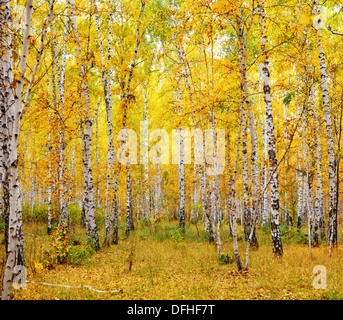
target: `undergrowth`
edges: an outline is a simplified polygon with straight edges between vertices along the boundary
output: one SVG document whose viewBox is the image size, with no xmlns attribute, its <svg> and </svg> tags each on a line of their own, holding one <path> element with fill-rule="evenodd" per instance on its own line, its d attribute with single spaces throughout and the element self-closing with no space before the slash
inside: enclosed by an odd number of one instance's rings
<svg viewBox="0 0 343 320">
<path fill-rule="evenodd" d="M 250 252 L 248 273 L 238 273 L 233 251 L 233 244 L 228 225 L 223 223 L 221 233 L 223 255 L 218 255 L 216 245 L 208 243 L 208 235 L 201 221 L 197 227 L 193 224 L 187 221 L 185 234 L 179 228 L 178 221 L 160 221 L 149 226 L 141 222 L 135 221 L 135 230 L 127 238 L 125 234 L 125 219 L 119 219 L 119 245 L 102 246 L 96 253 L 92 248 L 90 240 L 85 236 L 85 227 L 78 223 L 73 224 L 69 235 L 56 228 L 52 234 L 46 235 L 46 223 L 25 221 L 24 229 L 27 277 L 36 283 L 29 283 L 26 290 L 12 291 L 13 299 L 170 299 L 329 299 L 342 299 L 343 275 L 340 246 L 334 250 L 331 259 L 328 255 L 328 248 L 325 243 L 313 249 L 310 256 L 305 229 L 299 231 L 295 228 L 281 228 L 284 256 L 280 259 L 273 258 L 270 231 L 257 228 L 259 248 Z M 318 264 L 327 267 L 327 290 L 315 290 L 312 285 L 313 277 L 312 269 Z M 39 285 L 40 282 L 76 286 L 87 285 L 100 290 L 111 290 L 122 289 L 122 293 L 118 295 Z M 238 234 L 241 239 L 238 244 L 241 261 L 244 266 L 246 245 L 242 226 L 238 223 Z M 1 255 L 4 256 L 4 244 L 0 244 Z M 103 242 L 103 232 L 99 232 L 101 245 Z"/>
</svg>

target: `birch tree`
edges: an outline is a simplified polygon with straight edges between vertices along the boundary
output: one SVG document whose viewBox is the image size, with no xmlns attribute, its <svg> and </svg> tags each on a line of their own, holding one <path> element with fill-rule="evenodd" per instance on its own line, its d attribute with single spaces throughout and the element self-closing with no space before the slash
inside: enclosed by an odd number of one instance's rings
<svg viewBox="0 0 343 320">
<path fill-rule="evenodd" d="M 97 42 L 100 50 L 101 58 L 101 73 L 105 104 L 106 110 L 108 135 L 107 156 L 107 173 L 106 186 L 105 209 L 105 233 L 104 244 L 108 246 L 110 242 L 111 222 L 110 223 L 111 213 L 110 192 L 112 191 L 113 179 L 113 175 L 116 171 L 114 170 L 115 150 L 113 138 L 112 121 L 112 102 L 111 93 L 112 71 L 109 65 L 111 59 L 112 51 L 111 43 L 112 39 L 112 25 L 113 15 L 112 8 L 110 9 L 108 31 L 108 47 L 107 64 L 106 62 L 101 33 L 97 2 L 98 1 L 94 0 L 95 16 L 97 36 Z M 117 235 L 113 237 L 113 242 L 116 242 Z M 109 72 L 105 72 L 107 68 Z M 114 204 L 114 211 L 116 206 L 115 204 Z M 116 202 L 116 199 L 112 200 Z"/>
<path fill-rule="evenodd" d="M 2 300 L 8 300 L 10 295 L 10 287 L 13 275 L 13 271 L 16 266 L 25 266 L 24 239 L 22 225 L 21 196 L 18 174 L 18 140 L 20 132 L 20 124 L 22 113 L 28 98 L 28 92 L 23 100 L 23 92 L 26 66 L 29 49 L 29 43 L 33 6 L 33 0 L 26 1 L 26 14 L 25 25 L 18 72 L 14 75 L 13 64 L 13 49 L 12 45 L 13 37 L 12 33 L 11 6 L 9 1 L 5 0 L 0 2 L 0 6 L 2 11 L 0 16 L 1 22 L 0 32 L 1 40 L 0 48 L 1 56 L 1 64 L 0 85 L 3 90 L 0 96 L 1 115 L 2 125 L 1 137 L 3 153 L 2 156 L 2 164 L 4 172 L 3 182 L 4 180 L 8 194 L 8 240 L 6 251 L 7 257 L 4 278 L 3 277 Z M 36 73 L 43 49 L 43 44 L 42 44 L 39 52 L 34 70 Z M 54 1 L 51 0 L 50 5 L 49 17 L 52 13 Z M 43 31 L 42 43 L 44 43 L 45 31 Z M 50 22 L 48 18 L 46 24 Z M 34 74 L 31 77 L 33 80 Z"/>
<path fill-rule="evenodd" d="M 184 129 L 182 125 L 177 129 L 178 133 L 178 148 L 179 156 L 178 165 L 179 187 L 179 227 L 184 233 L 185 229 L 185 170 L 184 137 Z M 176 94 L 177 97 L 176 102 L 176 109 L 179 114 L 183 113 L 182 112 L 182 84 L 183 86 L 182 75 L 179 71 L 178 80 L 178 90 Z M 182 63 L 183 54 L 182 49 L 180 45 L 180 40 L 178 37 L 179 32 L 174 32 L 173 34 L 174 46 L 176 47 L 177 57 L 177 63 L 180 67 Z M 171 8 L 173 12 L 177 12 L 174 0 L 171 0 Z M 172 16 L 172 23 L 175 29 L 178 29 L 177 23 L 175 17 Z"/>
<path fill-rule="evenodd" d="M 263 82 L 264 102 L 265 100 L 266 131 L 268 142 L 269 168 L 273 178 L 271 182 L 271 229 L 273 248 L 273 252 L 275 256 L 282 256 L 283 251 L 280 233 L 279 218 L 279 212 L 280 208 L 279 203 L 279 194 L 278 175 L 277 170 L 273 173 L 277 163 L 275 144 L 275 140 L 273 116 L 273 112 L 271 96 L 270 77 L 270 71 L 268 53 L 266 47 L 268 41 L 268 37 L 266 31 L 266 18 L 264 8 L 264 1 L 259 1 L 258 6 L 260 13 L 261 20 L 260 24 L 261 28 L 261 48 L 264 61 L 262 70 Z"/>
<path fill-rule="evenodd" d="M 258 181 L 257 174 L 257 147 L 255 135 L 254 121 L 252 116 L 251 103 L 248 85 L 246 62 L 247 54 L 247 43 L 249 34 L 253 19 L 252 17 L 244 35 L 244 26 L 245 22 L 240 8 L 240 14 L 237 18 L 237 33 L 239 45 L 239 63 L 241 86 L 241 97 L 242 119 L 242 141 L 243 147 L 242 152 L 243 156 L 243 186 L 244 218 L 244 227 L 245 239 L 248 240 L 250 233 L 250 226 L 252 219 L 252 212 L 256 212 L 255 208 L 257 199 L 257 185 Z M 252 205 L 251 207 L 249 197 L 248 156 L 247 158 L 248 150 L 247 139 L 248 121 L 251 135 L 251 174 L 252 196 Z M 256 235 L 254 232 L 252 242 L 253 246 L 257 247 L 258 245 Z M 255 8 L 253 6 L 252 11 L 254 12 Z"/>
<path fill-rule="evenodd" d="M 322 97 L 323 103 L 326 127 L 326 133 L 328 153 L 329 171 L 329 193 L 330 195 L 329 208 L 328 240 L 330 248 L 330 255 L 332 247 L 336 246 L 337 242 L 337 208 L 336 203 L 337 199 L 336 188 L 336 165 L 335 160 L 334 139 L 332 125 L 332 117 L 330 107 L 328 79 L 326 60 L 324 49 L 322 43 L 321 20 L 319 3 L 318 0 L 313 0 L 313 14 L 317 17 L 314 22 L 314 25 L 316 29 L 317 43 L 321 76 Z"/>
<path fill-rule="evenodd" d="M 143 16 L 146 5 L 145 1 L 142 1 L 136 29 L 135 38 L 135 47 L 133 56 L 132 61 L 129 67 L 128 77 L 122 97 L 121 104 L 123 112 L 122 121 L 122 127 L 125 132 L 127 129 L 127 117 L 128 109 L 130 101 L 130 95 L 131 83 L 133 78 L 133 74 L 136 63 L 138 52 L 139 47 L 141 42 L 141 35 L 140 33 Z M 131 230 L 134 230 L 133 214 L 132 201 L 132 187 L 130 171 L 130 156 L 126 165 L 127 175 L 126 183 L 127 189 L 127 200 L 126 221 L 127 219 L 126 233 L 127 237 L 129 235 Z M 122 141 L 127 141 L 127 137 Z"/>
<path fill-rule="evenodd" d="M 95 249 L 100 249 L 96 220 L 95 222 L 95 215 L 94 192 L 92 172 L 91 162 L 92 142 L 92 134 L 93 118 L 91 114 L 90 98 L 89 96 L 87 80 L 87 66 L 83 65 L 81 53 L 81 45 L 78 32 L 77 19 L 74 0 L 70 0 L 68 3 L 70 10 L 70 16 L 73 32 L 75 44 L 76 54 L 78 62 L 81 85 L 81 89 L 83 101 L 82 116 L 81 120 L 84 124 L 84 130 L 81 126 L 81 134 L 83 150 L 84 182 L 84 199 L 85 207 L 86 229 L 86 235 L 92 239 L 92 244 Z"/>
</svg>

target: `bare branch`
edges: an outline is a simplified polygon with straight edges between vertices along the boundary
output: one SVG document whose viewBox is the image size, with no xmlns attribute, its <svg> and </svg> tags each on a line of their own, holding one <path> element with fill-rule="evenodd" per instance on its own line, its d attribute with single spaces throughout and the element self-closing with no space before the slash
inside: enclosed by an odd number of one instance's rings
<svg viewBox="0 0 343 320">
<path fill-rule="evenodd" d="M 343 36 L 343 33 L 338 33 L 340 32 L 333 31 L 331 27 L 327 25 L 328 26 L 326 26 L 329 31 L 331 31 L 331 33 L 334 33 L 332 34 Z"/>
</svg>

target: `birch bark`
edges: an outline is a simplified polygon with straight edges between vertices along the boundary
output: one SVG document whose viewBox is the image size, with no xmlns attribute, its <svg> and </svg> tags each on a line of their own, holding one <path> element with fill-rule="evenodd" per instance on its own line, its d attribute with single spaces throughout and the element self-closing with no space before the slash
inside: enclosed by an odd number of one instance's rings
<svg viewBox="0 0 343 320">
<path fill-rule="evenodd" d="M 83 109 L 82 111 L 85 130 L 82 132 L 83 144 L 83 157 L 84 179 L 84 200 L 86 224 L 86 233 L 92 240 L 93 247 L 97 250 L 100 248 L 97 227 L 95 219 L 94 191 L 93 182 L 91 163 L 92 137 L 92 130 L 93 120 L 91 116 L 91 111 L 87 80 L 87 70 L 83 63 L 83 60 L 81 54 L 81 46 L 79 38 L 77 23 L 77 18 L 75 8 L 75 0 L 68 0 L 71 16 L 71 22 L 74 35 L 76 54 L 78 61 L 82 95 L 83 99 Z"/>
<path fill-rule="evenodd" d="M 65 80 L 66 58 L 66 43 L 67 31 L 65 28 L 63 39 L 62 49 L 61 66 L 58 60 L 56 38 L 55 29 L 53 26 L 53 38 L 54 36 L 53 44 L 54 60 L 56 64 L 57 68 L 57 78 L 59 99 L 58 101 L 60 113 L 59 114 L 60 129 L 59 136 L 59 160 L 58 164 L 59 168 L 58 172 L 59 174 L 60 191 L 59 195 L 60 203 L 60 223 L 64 225 L 68 231 L 68 211 L 66 199 L 66 192 L 67 194 L 65 171 L 66 173 L 65 154 L 65 150 L 66 146 L 65 141 L 65 128 L 64 117 L 65 95 Z M 67 14 L 66 17 L 67 20 Z"/>
<path fill-rule="evenodd" d="M 315 162 L 315 179 L 316 183 L 315 186 L 315 190 L 313 226 L 313 246 L 315 247 L 319 245 L 319 236 L 321 220 L 321 213 L 323 210 L 322 205 L 323 201 L 321 197 L 322 193 L 321 186 L 322 188 L 322 180 L 321 163 L 322 159 L 321 152 L 321 148 L 319 142 L 319 129 L 320 125 L 316 103 L 316 94 L 313 75 L 313 66 L 309 60 L 309 71 L 311 84 L 310 91 L 311 112 L 314 123 L 314 135 L 313 140 L 315 155 L 314 164 Z M 309 40 L 306 33 L 307 57 L 310 61 L 310 50 Z"/>
<path fill-rule="evenodd" d="M 108 139 L 107 150 L 107 173 L 106 184 L 105 207 L 105 232 L 104 245 L 108 246 L 110 242 L 111 224 L 110 220 L 111 218 L 111 212 L 110 193 L 112 188 L 112 184 L 111 180 L 117 178 L 112 176 L 115 172 L 114 167 L 115 149 L 114 146 L 112 128 L 112 113 L 111 90 L 111 76 L 112 72 L 110 67 L 106 65 L 105 59 L 105 55 L 101 38 L 100 24 L 98 12 L 97 2 L 98 1 L 94 0 L 95 16 L 97 35 L 97 41 L 99 46 L 101 57 L 101 72 L 103 85 L 103 89 L 106 109 L 107 123 L 107 127 L 108 131 L 107 135 Z M 108 46 L 108 54 L 107 61 L 109 65 L 111 58 L 111 34 L 113 14 L 110 10 L 109 19 L 109 24 L 108 29 L 109 33 Z M 112 242 L 117 242 L 115 234 Z M 115 204 L 111 207 L 115 209 L 116 205 Z M 108 72 L 106 74 L 106 68 L 108 68 Z M 112 221 L 114 218 L 112 216 Z"/>
<path fill-rule="evenodd" d="M 231 176 L 229 182 L 229 186 L 231 186 L 230 191 L 231 207 L 228 209 L 230 210 L 231 226 L 233 238 L 234 253 L 237 267 L 240 272 L 243 268 L 239 254 L 238 241 L 237 230 L 237 226 L 238 200 L 236 195 L 237 193 L 237 184 L 238 166 L 240 150 L 241 139 L 242 123 L 242 107 L 240 110 L 239 125 L 237 139 L 236 152 L 236 156 L 234 166 L 233 176 Z"/>
<path fill-rule="evenodd" d="M 326 126 L 327 143 L 328 149 L 329 175 L 329 195 L 330 193 L 329 209 L 328 239 L 330 250 L 330 256 L 332 247 L 337 245 L 337 213 L 336 174 L 336 168 L 334 144 L 334 138 L 332 126 L 332 117 L 330 107 L 328 79 L 325 54 L 322 42 L 322 33 L 320 27 L 316 29 L 317 40 L 317 44 L 319 55 L 319 60 L 321 76 L 321 82 L 323 103 Z M 313 15 L 318 16 L 320 9 L 318 0 L 313 0 Z M 322 21 L 316 20 L 317 24 L 320 25 Z"/>
<path fill-rule="evenodd" d="M 261 113 L 260 121 L 262 130 L 263 150 L 264 159 L 263 164 L 263 181 L 262 190 L 266 190 L 263 195 L 262 206 L 262 226 L 264 229 L 267 225 L 268 221 L 268 191 L 267 187 L 268 175 L 268 144 L 266 132 L 266 122 L 262 114 L 261 107 L 261 98 L 262 94 L 260 92 L 260 83 L 262 83 L 262 72 L 260 72 L 259 87 L 258 85 L 259 91 L 259 110 Z"/>
<path fill-rule="evenodd" d="M 179 227 L 184 233 L 185 229 L 185 166 L 184 161 L 185 157 L 184 152 L 184 130 L 182 126 L 177 129 L 179 136 L 179 142 L 178 144 L 180 155 L 178 163 L 179 183 Z M 176 105 L 177 111 L 180 115 L 182 112 L 181 100 L 182 98 L 182 75 L 179 71 L 179 84 Z M 179 40 L 177 38 L 177 33 L 173 33 L 174 45 L 176 46 L 177 54 L 177 65 L 181 66 L 183 56 L 182 49 L 179 44 Z M 174 0 L 171 0 L 171 9 L 176 12 L 176 9 Z M 172 17 L 172 22 L 175 29 L 177 30 L 177 26 L 176 21 L 174 17 Z"/>
<path fill-rule="evenodd" d="M 15 93 L 11 85 L 13 81 L 12 48 L 11 17 L 11 8 L 8 0 L 0 1 L 2 11 L 1 20 L 1 50 L 4 54 L 1 55 L 1 69 L 2 73 L 0 77 L 2 92 L 1 99 L 2 115 L 3 153 L 3 166 L 5 174 L 4 178 L 7 179 L 9 207 L 8 218 L 8 234 L 7 257 L 3 281 L 2 294 L 2 300 L 9 300 L 10 288 L 12 280 L 14 267 L 18 265 L 25 266 L 24 240 L 22 226 L 21 198 L 18 174 L 18 141 L 20 130 L 20 124 L 22 108 L 22 96 L 27 57 L 29 45 L 29 41 L 32 13 L 33 9 L 32 0 L 26 1 L 26 14 L 25 27 L 23 35 L 23 41 L 19 67 L 20 76 L 17 82 Z"/>
<path fill-rule="evenodd" d="M 263 80 L 264 84 L 263 88 L 264 94 L 266 118 L 266 132 L 268 140 L 269 170 L 273 173 L 277 165 L 277 160 L 275 144 L 275 140 L 273 116 L 273 112 L 271 96 L 270 77 L 269 59 L 266 47 L 268 40 L 266 29 L 266 20 L 264 8 L 264 0 L 260 1 L 258 6 L 260 10 L 261 22 L 261 37 L 262 35 L 261 45 L 262 53 L 264 58 L 263 71 Z M 273 248 L 273 252 L 275 256 L 281 256 L 283 253 L 282 243 L 280 234 L 279 217 L 279 197 L 278 174 L 276 169 L 271 182 L 271 229 Z"/>
<path fill-rule="evenodd" d="M 287 109 L 285 101 L 285 94 L 283 91 L 283 96 L 284 102 L 283 100 L 284 116 L 284 131 L 285 141 L 287 142 L 289 137 L 288 136 L 288 126 Z M 285 221 L 284 221 L 286 229 L 289 225 L 289 220 L 288 203 L 288 199 L 287 184 L 285 187 L 284 199 L 285 197 L 284 213 L 284 217 Z M 289 160 L 287 155 L 285 158 L 286 170 L 288 170 L 289 164 Z"/>
<path fill-rule="evenodd" d="M 50 102 L 50 82 L 48 77 L 47 81 L 48 93 L 48 105 L 49 103 L 48 112 L 48 121 L 49 125 L 48 142 L 48 155 L 47 153 L 48 161 L 48 184 L 47 189 L 48 197 L 47 202 L 48 200 L 48 214 L 47 229 L 47 233 L 50 234 L 51 232 L 52 224 L 51 226 L 52 200 L 52 159 L 51 161 L 52 155 L 52 150 L 53 148 L 51 142 L 51 131 L 52 133 Z M 48 74 L 48 69 L 46 63 L 45 64 L 46 73 Z"/>
<path fill-rule="evenodd" d="M 135 49 L 132 61 L 129 68 L 129 72 L 125 90 L 122 96 L 122 102 L 121 100 L 123 110 L 122 125 L 124 130 L 128 129 L 127 128 L 127 116 L 128 108 L 130 100 L 129 98 L 131 82 L 133 77 L 133 72 L 136 65 L 136 61 L 138 53 L 140 42 L 140 30 L 144 12 L 146 3 L 142 0 L 141 8 L 137 24 L 136 33 L 136 40 Z M 130 159 L 126 165 L 127 173 L 127 207 L 126 216 L 127 220 L 126 235 L 128 236 L 131 230 L 134 230 L 133 219 L 132 196 L 132 188 L 130 170 Z M 115 198 L 117 191 L 117 185 L 116 185 L 115 189 Z M 118 183 L 116 178 L 116 184 Z M 125 143 L 125 141 L 122 142 Z"/>
<path fill-rule="evenodd" d="M 143 145 L 144 157 L 144 180 L 145 184 L 144 189 L 144 207 L 145 217 L 149 222 L 150 220 L 150 199 L 149 176 L 149 159 L 148 155 L 149 139 L 149 122 L 148 107 L 148 103 L 147 84 L 145 84 L 144 87 L 144 113 L 143 132 L 144 142 L 143 140 L 144 146 Z"/>
<path fill-rule="evenodd" d="M 248 241 L 250 233 L 250 226 L 252 219 L 252 213 L 256 212 L 255 208 L 257 200 L 257 185 L 258 181 L 256 164 L 257 166 L 257 149 L 254 125 L 249 94 L 246 64 L 246 50 L 248 35 L 250 28 L 249 26 L 244 38 L 244 31 L 242 20 L 242 14 L 237 19 L 237 30 L 239 45 L 239 63 L 241 83 L 241 97 L 242 119 L 242 142 L 243 146 L 242 150 L 243 166 L 243 200 L 244 206 L 243 210 L 244 220 L 244 232 L 246 241 Z M 251 174 L 252 196 L 252 206 L 250 205 L 249 194 L 248 158 L 247 129 L 248 131 L 248 120 L 249 120 L 251 139 Z M 251 244 L 257 248 L 258 244 L 255 231 L 254 231 Z"/>
</svg>

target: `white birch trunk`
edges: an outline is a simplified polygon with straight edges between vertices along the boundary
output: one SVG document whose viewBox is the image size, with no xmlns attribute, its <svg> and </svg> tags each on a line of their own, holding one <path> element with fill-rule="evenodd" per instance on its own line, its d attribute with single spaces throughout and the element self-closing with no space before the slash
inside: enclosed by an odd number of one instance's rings
<svg viewBox="0 0 343 320">
<path fill-rule="evenodd" d="M 179 144 L 180 155 L 178 164 L 179 168 L 178 167 L 179 177 L 179 226 L 184 233 L 185 229 L 185 180 L 184 159 L 185 161 L 184 154 L 184 130 L 182 126 L 177 129 L 179 136 Z M 180 114 L 182 113 L 181 101 L 182 97 L 182 75 L 179 71 L 179 82 L 178 95 L 176 103 L 177 112 Z M 176 34 L 173 34 L 174 44 L 176 47 L 178 59 L 177 62 L 180 67 L 181 65 L 183 56 L 182 49 L 179 44 Z M 171 10 L 177 10 L 175 6 L 174 0 L 171 0 Z M 177 28 L 176 20 L 172 16 L 172 23 L 175 29 Z"/>
<path fill-rule="evenodd" d="M 18 177 L 18 141 L 20 130 L 20 125 L 22 102 L 22 95 L 26 65 L 29 44 L 29 40 L 32 12 L 33 11 L 32 0 L 28 0 L 26 4 L 26 17 L 22 49 L 19 66 L 20 77 L 16 87 L 16 92 L 14 93 L 11 85 L 13 80 L 12 59 L 12 36 L 9 31 L 11 30 L 11 10 L 9 1 L 5 0 L 0 1 L 2 11 L 1 24 L 1 50 L 7 54 L 1 56 L 1 69 L 2 73 L 0 77 L 1 85 L 4 96 L 1 97 L 1 104 L 3 116 L 2 132 L 6 134 L 2 137 L 7 139 L 3 146 L 3 164 L 5 172 L 5 179 L 8 179 L 9 204 L 8 227 L 8 234 L 7 257 L 2 290 L 2 300 L 8 300 L 10 295 L 10 288 L 12 280 L 14 267 L 18 265 L 25 266 L 24 242 L 22 226 L 21 198 Z"/>
<path fill-rule="evenodd" d="M 319 27 L 316 32 L 317 34 L 317 45 L 319 53 L 319 58 L 321 77 L 321 82 L 323 103 L 326 126 L 326 130 L 328 151 L 329 175 L 329 195 L 330 193 L 329 212 L 328 239 L 330 250 L 330 256 L 332 247 L 337 245 L 337 208 L 336 201 L 337 203 L 336 184 L 336 165 L 335 161 L 334 138 L 332 124 L 332 118 L 330 106 L 329 93 L 329 88 L 327 79 L 328 77 L 327 71 L 325 54 L 322 43 L 322 33 Z M 313 14 L 318 16 L 319 10 L 319 0 L 313 0 Z M 320 24 L 320 21 L 316 21 Z"/>
<path fill-rule="evenodd" d="M 289 219 L 288 204 L 288 200 L 287 183 L 286 185 L 284 195 L 284 199 L 285 203 L 284 208 L 284 222 L 286 229 L 289 225 Z M 284 131 L 285 141 L 288 143 L 289 138 L 288 133 L 288 127 L 287 108 L 284 100 L 283 104 L 284 118 Z M 287 155 L 285 158 L 286 171 L 287 169 L 288 171 L 289 164 L 289 160 Z M 283 99 L 285 99 L 285 92 L 283 92 Z"/>
<path fill-rule="evenodd" d="M 243 146 L 242 150 L 243 166 L 243 201 L 244 205 L 243 209 L 244 221 L 244 232 L 246 241 L 250 240 L 249 239 L 252 217 L 252 215 L 257 213 L 256 207 L 257 197 L 257 185 L 258 181 L 256 163 L 257 165 L 257 148 L 255 136 L 255 132 L 250 101 L 246 65 L 246 50 L 247 34 L 244 40 L 244 33 L 242 23 L 242 18 L 240 15 L 237 19 L 239 50 L 239 62 L 241 86 L 241 97 L 242 119 L 242 140 Z M 252 196 L 252 207 L 249 198 L 249 186 L 248 163 L 248 144 L 247 140 L 248 120 L 249 119 L 251 139 L 251 174 Z M 258 246 L 255 231 L 252 238 L 252 243 L 254 246 Z"/>
<path fill-rule="evenodd" d="M 126 206 L 126 236 L 129 236 L 130 232 L 134 230 L 133 214 L 132 195 L 132 185 L 130 171 L 130 167 L 131 166 L 127 165 L 127 190 L 126 201 L 127 199 Z"/>
<path fill-rule="evenodd" d="M 283 251 L 280 233 L 279 218 L 279 188 L 278 184 L 277 161 L 275 141 L 273 114 L 271 95 L 270 78 L 269 60 L 266 48 L 268 40 L 266 29 L 266 19 L 264 9 L 264 0 L 259 1 L 259 6 L 261 18 L 261 34 L 262 38 L 261 43 L 262 53 L 264 58 L 263 71 L 263 81 L 264 85 L 263 87 L 265 104 L 266 120 L 266 131 L 268 139 L 269 171 L 272 176 L 271 185 L 271 230 L 273 246 L 273 252 L 275 256 L 282 256 Z"/>
<path fill-rule="evenodd" d="M 66 58 L 66 43 L 67 29 L 64 30 L 64 35 L 63 39 L 62 50 L 61 65 L 59 65 L 57 53 L 56 36 L 54 27 L 53 32 L 54 39 L 53 43 L 54 51 L 54 59 L 57 66 L 57 72 L 59 100 L 59 105 L 60 109 L 59 116 L 60 123 L 59 142 L 59 160 L 58 164 L 59 166 L 60 200 L 60 223 L 64 225 L 68 230 L 68 212 L 66 196 L 67 192 L 65 172 L 66 172 L 65 147 L 66 149 L 65 136 L 64 111 L 65 99 L 65 80 Z"/>
<path fill-rule="evenodd" d="M 139 47 L 140 43 L 140 29 L 142 21 L 145 8 L 145 2 L 142 2 L 136 30 L 136 40 L 135 49 L 132 61 L 129 68 L 129 72 L 125 90 L 122 96 L 122 102 L 121 100 L 123 110 L 122 125 L 124 130 L 128 129 L 127 128 L 127 116 L 129 104 L 130 87 L 133 76 L 133 72 L 136 65 L 136 61 Z M 127 207 L 126 214 L 127 220 L 126 235 L 128 236 L 131 230 L 134 230 L 133 218 L 132 197 L 132 187 L 130 171 L 130 158 L 126 164 L 127 174 L 127 180 L 126 178 L 127 186 Z M 117 186 L 115 190 L 115 196 L 116 198 Z M 124 139 L 122 143 L 125 143 L 126 139 Z M 117 178 L 116 181 L 117 184 Z"/>
<path fill-rule="evenodd" d="M 99 111 L 100 103 L 98 103 L 96 108 L 95 115 L 95 119 L 96 131 L 95 129 L 96 137 L 95 139 L 96 143 L 96 149 L 95 153 L 96 157 L 96 166 L 98 169 L 100 165 L 99 148 L 99 126 L 98 115 Z M 97 170 L 96 185 L 95 205 L 99 208 L 101 204 L 100 201 L 100 180 L 99 178 L 100 174 L 99 170 Z"/>
<path fill-rule="evenodd" d="M 86 231 L 87 236 L 92 239 L 93 246 L 96 250 L 100 248 L 97 227 L 95 219 L 94 211 L 95 207 L 94 202 L 94 193 L 92 173 L 91 164 L 92 140 L 92 120 L 85 120 L 85 131 L 83 134 L 84 146 L 83 151 L 84 178 L 85 188 L 85 196 L 84 201 L 85 209 Z"/>
<path fill-rule="evenodd" d="M 297 176 L 298 186 L 298 190 L 297 213 L 297 228 L 300 230 L 303 223 L 302 219 L 303 215 L 303 178 L 301 162 L 302 162 L 301 151 L 301 145 L 299 142 L 298 162 L 298 172 Z"/>
<path fill-rule="evenodd" d="M 260 121 L 262 130 L 263 150 L 264 161 L 263 162 L 263 181 L 262 190 L 267 190 L 263 193 L 262 206 L 262 212 L 261 214 L 262 226 L 264 229 L 267 225 L 268 219 L 268 190 L 267 185 L 269 173 L 268 175 L 268 144 L 266 132 L 266 124 L 265 117 L 263 117 L 261 107 L 261 100 L 262 94 L 261 95 L 262 87 L 261 89 L 260 85 L 262 82 L 262 66 L 261 69 L 258 88 L 259 94 L 259 110 L 261 114 Z"/>
<path fill-rule="evenodd" d="M 144 163 L 144 205 L 145 219 L 150 222 L 150 199 L 149 176 L 149 159 L 148 155 L 149 141 L 149 126 L 148 105 L 147 84 L 145 84 L 144 87 L 144 99 L 145 97 L 144 106 L 144 111 L 143 134 L 143 140 L 144 147 L 143 145 Z"/>
<path fill-rule="evenodd" d="M 112 130 L 112 113 L 111 90 L 111 69 L 108 65 L 108 73 L 106 73 L 106 67 L 105 56 L 103 46 L 101 39 L 100 23 L 98 13 L 97 5 L 97 1 L 94 0 L 95 16 L 97 35 L 97 41 L 99 46 L 101 57 L 101 72 L 103 85 L 103 89 L 106 109 L 107 121 L 108 135 L 107 158 L 107 176 L 106 185 L 105 208 L 105 233 L 104 244 L 109 246 L 110 240 L 111 227 L 110 216 L 111 215 L 110 210 L 111 206 L 110 201 L 110 193 L 112 188 L 112 184 L 111 179 L 113 178 L 114 168 L 115 149 L 114 146 Z M 108 31 L 109 29 L 108 50 L 108 63 L 110 63 L 111 55 L 111 39 L 112 17 L 112 10 L 109 16 L 109 24 Z"/>
<path fill-rule="evenodd" d="M 47 91 L 49 104 L 48 111 L 48 121 L 49 125 L 48 140 L 48 151 L 47 155 L 48 159 L 48 184 L 47 188 L 48 200 L 47 198 L 48 206 L 48 214 L 47 229 L 47 233 L 50 234 L 52 225 L 51 224 L 52 194 L 52 163 L 51 159 L 52 155 L 51 132 L 52 132 L 51 119 L 50 97 L 50 85 L 49 76 L 47 79 L 47 85 L 48 91 Z M 48 69 L 46 63 L 45 64 L 46 73 L 48 74 Z M 22 162 L 23 164 L 23 159 Z"/>
<path fill-rule="evenodd" d="M 239 124 L 236 149 L 236 156 L 234 165 L 234 169 L 233 176 L 230 177 L 229 182 L 230 191 L 231 207 L 228 209 L 230 210 L 231 226 L 233 238 L 234 253 L 237 267 L 240 272 L 243 268 L 240 258 L 238 245 L 237 226 L 238 203 L 237 194 L 237 185 L 238 165 L 239 159 L 241 138 L 242 124 L 242 107 L 240 111 Z"/>
<path fill-rule="evenodd" d="M 83 142 L 83 156 L 84 178 L 84 201 L 85 207 L 86 229 L 87 234 L 92 240 L 93 246 L 96 250 L 100 248 L 97 227 L 95 219 L 94 192 L 91 164 L 92 136 L 92 129 L 93 121 L 91 117 L 91 109 L 87 81 L 86 68 L 83 64 L 83 60 L 81 54 L 81 46 L 78 33 L 76 12 L 75 11 L 75 4 L 74 0 L 70 0 L 69 3 L 71 14 L 72 29 L 74 34 L 76 49 L 76 54 L 79 65 L 79 73 L 82 81 L 81 86 L 83 101 L 83 109 L 82 111 L 84 120 L 85 130 L 82 134 Z"/>
</svg>

